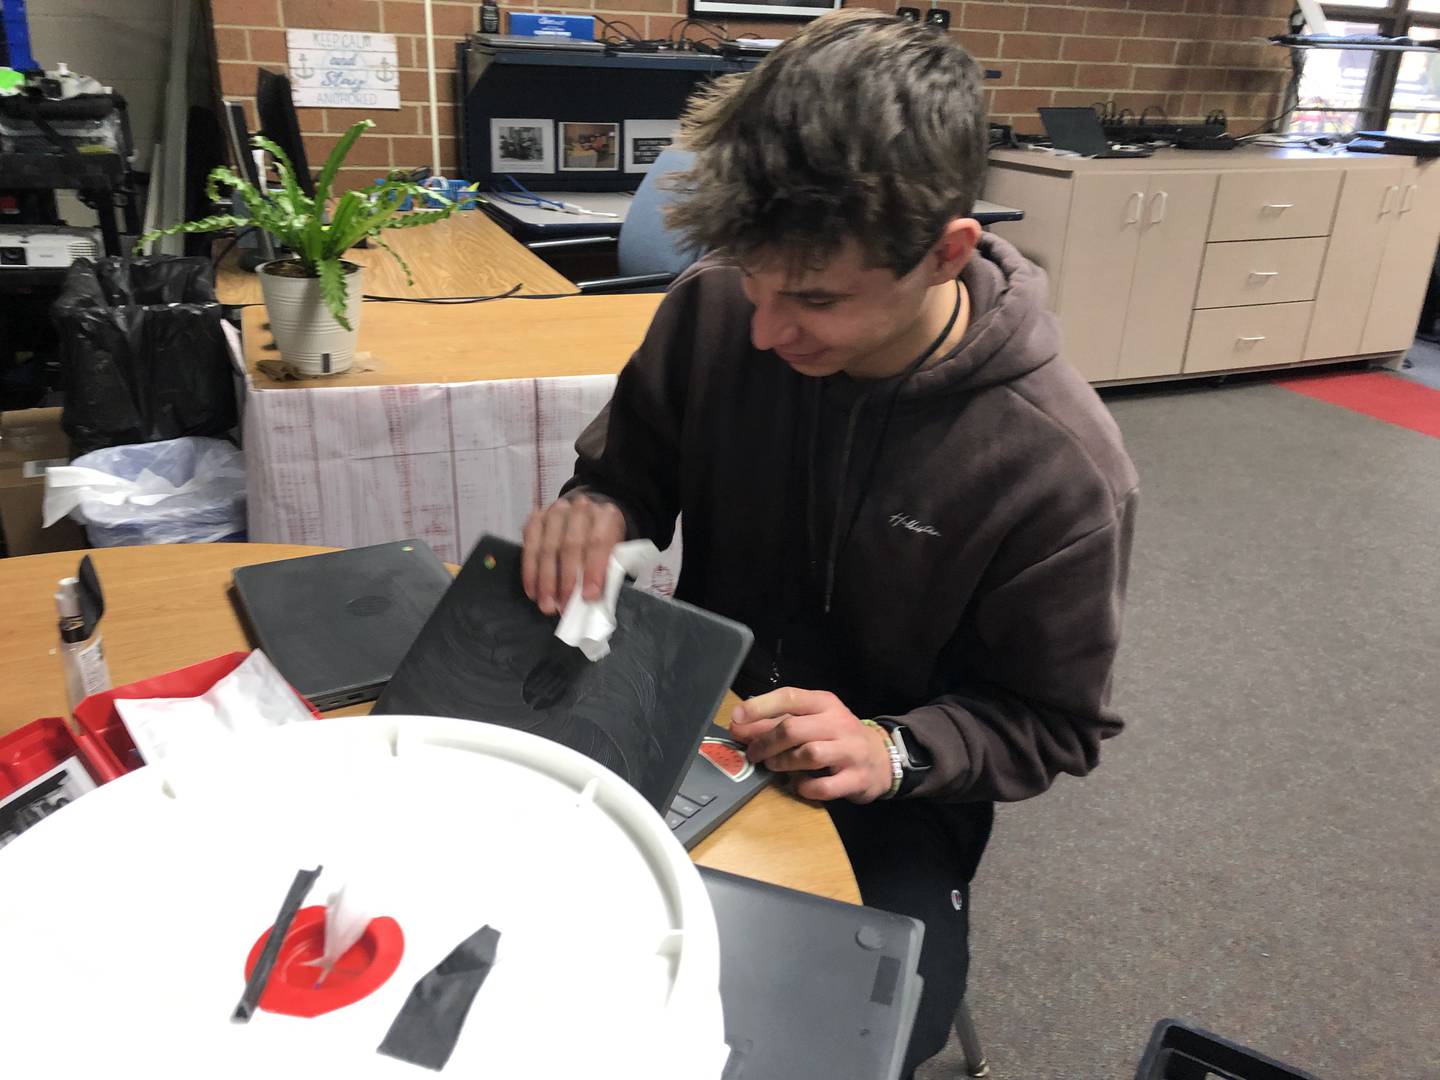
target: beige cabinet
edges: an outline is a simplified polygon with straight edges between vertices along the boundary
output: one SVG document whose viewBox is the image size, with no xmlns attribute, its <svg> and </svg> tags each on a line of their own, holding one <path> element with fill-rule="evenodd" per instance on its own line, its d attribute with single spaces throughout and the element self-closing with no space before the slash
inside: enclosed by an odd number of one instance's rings
<svg viewBox="0 0 1440 1080">
<path fill-rule="evenodd" d="M 1352 357 L 1398 358 L 1410 346 L 1440 233 L 1440 164 L 1392 158 L 1249 147 L 1225 153 L 1162 151 L 1143 159 L 1087 159 L 1024 151 L 994 152 L 985 197 L 1026 210 L 1027 221 L 992 226 L 1050 272 L 1052 301 L 1062 324 L 1064 356 L 1092 382 L 1135 381 L 1198 373 L 1281 367 Z"/>
<path fill-rule="evenodd" d="M 1362 354 L 1362 346 L 1381 263 L 1385 259 L 1395 214 L 1399 207 L 1408 168 L 1398 166 L 1384 169 L 1349 172 L 1345 177 L 1316 299 L 1315 311 L 1303 355 L 1307 361 Z"/>
<path fill-rule="evenodd" d="M 1420 309 L 1436 253 L 1437 236 L 1440 232 L 1440 167 L 1433 161 L 1422 165 L 1412 165 L 1404 171 L 1391 225 L 1377 275 L 1360 349 L 1360 353 L 1386 353 L 1408 350 L 1413 341 Z M 1342 250 L 1333 253 L 1333 258 L 1344 261 L 1346 253 Z"/>
<path fill-rule="evenodd" d="M 1146 206 L 1141 223 L 1141 241 L 1132 281 L 1118 366 L 1112 378 L 1133 379 L 1181 372 L 1190 315 L 1205 250 L 1204 241 L 1218 178 L 1212 173 L 1158 173 L 1150 175 Z"/>
<path fill-rule="evenodd" d="M 1186 329 L 1203 254 L 1203 243 L 1216 183 L 1214 175 L 1167 174 L 1114 174 L 1077 177 L 1073 187 L 1058 298 L 1066 357 L 1092 382 L 1180 372 L 1183 359 Z"/>
</svg>

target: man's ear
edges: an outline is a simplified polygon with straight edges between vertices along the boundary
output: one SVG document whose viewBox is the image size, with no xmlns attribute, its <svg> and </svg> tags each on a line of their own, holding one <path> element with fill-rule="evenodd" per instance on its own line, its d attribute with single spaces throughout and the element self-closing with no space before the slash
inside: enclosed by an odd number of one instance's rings
<svg viewBox="0 0 1440 1080">
<path fill-rule="evenodd" d="M 954 218 L 947 223 L 940 237 L 933 246 L 927 260 L 932 272 L 930 284 L 937 285 L 956 278 L 972 258 L 982 231 L 980 223 L 972 218 Z"/>
</svg>

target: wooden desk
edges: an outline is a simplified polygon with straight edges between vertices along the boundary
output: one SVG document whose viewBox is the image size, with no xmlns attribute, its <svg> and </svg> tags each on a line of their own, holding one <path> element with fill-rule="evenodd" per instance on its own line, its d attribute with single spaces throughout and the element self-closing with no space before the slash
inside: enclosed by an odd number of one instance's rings
<svg viewBox="0 0 1440 1080">
<path fill-rule="evenodd" d="M 383 240 L 410 265 L 415 285 L 407 285 L 404 273 L 391 255 L 379 247 L 352 250 L 345 257 L 366 267 L 364 287 L 366 294 L 428 298 L 488 295 L 504 292 L 519 284 L 522 292 L 538 294 L 576 293 L 576 286 L 509 235 L 482 211 L 461 211 L 440 222 L 413 229 L 389 230 Z M 233 306 L 261 304 L 262 298 L 257 274 L 239 269 L 238 251 L 233 247 L 216 269 L 216 295 L 220 303 Z"/>
<path fill-rule="evenodd" d="M 117 686 L 250 646 L 228 594 L 233 567 L 317 553 L 329 549 L 263 544 L 216 544 L 103 549 L 91 552 L 104 589 L 107 609 L 102 626 L 112 680 Z M 858 892 L 840 841 L 824 812 L 767 789 L 691 853 L 697 863 L 850 902 L 858 902 Z M 0 627 L 0 735 L 39 717 L 66 715 L 52 594 L 57 580 L 72 575 L 83 552 L 64 552 L 0 560 L 0 595 L 6 598 L 6 615 Z M 364 706 L 331 715 L 367 711 Z"/>
<path fill-rule="evenodd" d="M 364 304 L 357 349 L 370 355 L 357 361 L 357 366 L 369 369 L 318 379 L 278 381 L 260 372 L 258 361 L 277 356 L 263 307 L 249 307 L 241 314 L 245 365 L 254 389 L 319 388 L 465 382 L 485 380 L 616 374 L 642 339 L 664 294 L 655 293 L 606 296 L 577 296 L 547 300 L 502 300 L 466 305 L 436 305 L 369 302 Z"/>
</svg>

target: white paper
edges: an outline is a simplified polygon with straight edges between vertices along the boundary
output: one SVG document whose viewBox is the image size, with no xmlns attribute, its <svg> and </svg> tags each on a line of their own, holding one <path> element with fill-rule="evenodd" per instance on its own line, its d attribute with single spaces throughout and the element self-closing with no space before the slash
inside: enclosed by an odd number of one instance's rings
<svg viewBox="0 0 1440 1080">
<path fill-rule="evenodd" d="M 358 900 L 350 883 L 346 881 L 328 895 L 326 910 L 323 956 L 318 960 L 309 962 L 321 969 L 317 985 L 329 975 L 341 957 L 362 938 L 372 918 L 368 909 Z"/>
<path fill-rule="evenodd" d="M 579 648 L 593 663 L 609 654 L 609 640 L 616 627 L 616 607 L 620 591 L 627 575 L 641 578 L 660 557 L 655 544 L 647 539 L 619 543 L 613 550 L 608 564 L 604 588 L 600 599 L 588 602 L 583 599 L 583 581 L 578 581 L 557 625 L 555 635 L 569 645 Z"/>
<path fill-rule="evenodd" d="M 171 755 L 201 753 L 219 748 L 229 736 L 312 719 L 311 713 L 261 650 L 257 650 L 202 696 L 187 698 L 116 699 L 115 706 L 146 764 L 153 765 Z"/>
</svg>

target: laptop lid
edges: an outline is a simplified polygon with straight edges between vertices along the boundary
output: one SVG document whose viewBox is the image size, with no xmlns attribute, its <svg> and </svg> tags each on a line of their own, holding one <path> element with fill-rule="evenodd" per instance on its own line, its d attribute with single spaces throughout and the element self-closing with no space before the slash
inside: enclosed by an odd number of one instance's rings
<svg viewBox="0 0 1440 1080">
<path fill-rule="evenodd" d="M 480 539 L 374 707 L 376 713 L 434 715 L 479 720 L 532 732 L 583 752 L 623 777 L 662 813 L 667 810 L 751 642 L 749 629 L 691 606 L 629 588 L 620 590 L 610 654 L 595 663 L 554 636 L 557 618 L 542 614 L 521 588 L 521 547 L 488 534 Z"/>
<path fill-rule="evenodd" d="M 1047 136 L 1056 148 L 1087 155 L 1101 154 L 1111 150 L 1100 120 L 1092 108 L 1086 107 L 1040 107 L 1038 110 Z"/>
<path fill-rule="evenodd" d="M 917 968 L 924 931 L 920 921 L 874 908 L 844 903 L 699 867 L 716 916 L 721 952 L 721 996 L 731 1060 L 725 1076 L 806 1080 L 893 1080 L 900 1074 L 924 983 Z"/>
<path fill-rule="evenodd" d="M 236 595 L 256 642 L 295 689 L 321 710 L 373 700 L 400 662 L 453 579 L 447 569 L 425 542 L 414 539 L 237 568 L 232 574 Z"/>
</svg>

